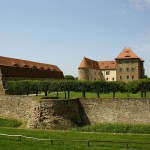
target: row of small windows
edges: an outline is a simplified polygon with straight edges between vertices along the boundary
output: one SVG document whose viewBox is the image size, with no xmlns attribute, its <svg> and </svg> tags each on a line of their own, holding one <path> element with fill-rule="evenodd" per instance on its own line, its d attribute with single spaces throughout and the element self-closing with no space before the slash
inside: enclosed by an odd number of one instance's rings
<svg viewBox="0 0 150 150">
<path fill-rule="evenodd" d="M 113 81 L 116 79 L 112 78 L 112 82 Z M 108 81 L 108 78 L 106 78 L 106 81 Z"/>
<path fill-rule="evenodd" d="M 130 68 L 126 68 L 126 71 L 129 72 L 131 70 L 133 73 L 135 70 L 135 68 L 131 68 L 130 70 Z M 123 70 L 123 68 L 119 68 L 119 71 L 122 72 Z"/>
<path fill-rule="evenodd" d="M 131 78 L 128 76 L 125 78 L 128 80 Z M 124 77 L 120 76 L 120 80 L 124 79 L 122 78 Z M 131 76 L 132 81 L 134 78 L 134 76 Z"/>
<path fill-rule="evenodd" d="M 119 65 L 120 64 L 125 63 L 135 63 L 135 61 L 133 60 L 118 60 Z"/>
</svg>

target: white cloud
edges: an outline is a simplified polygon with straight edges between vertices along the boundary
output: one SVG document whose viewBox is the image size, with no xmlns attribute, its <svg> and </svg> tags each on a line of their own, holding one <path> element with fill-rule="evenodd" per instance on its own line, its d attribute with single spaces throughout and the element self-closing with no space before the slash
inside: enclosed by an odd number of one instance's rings
<svg viewBox="0 0 150 150">
<path fill-rule="evenodd" d="M 141 10 L 150 9 L 150 0 L 129 0 L 130 3 L 132 7 L 137 8 L 135 9 Z"/>
</svg>

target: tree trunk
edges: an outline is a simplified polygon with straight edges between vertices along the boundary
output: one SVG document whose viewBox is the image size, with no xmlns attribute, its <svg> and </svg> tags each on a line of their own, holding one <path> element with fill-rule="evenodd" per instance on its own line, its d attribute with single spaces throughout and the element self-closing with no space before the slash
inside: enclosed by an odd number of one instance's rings
<svg viewBox="0 0 150 150">
<path fill-rule="evenodd" d="M 86 97 L 85 92 L 84 90 L 82 93 L 82 97 L 86 98 L 84 97 Z"/>
<path fill-rule="evenodd" d="M 145 99 L 147 97 L 147 93 L 145 91 L 144 93 Z"/>
<path fill-rule="evenodd" d="M 68 98 L 70 98 L 70 91 L 68 91 Z"/>
<path fill-rule="evenodd" d="M 38 91 L 36 91 L 36 96 L 38 96 Z"/>
<path fill-rule="evenodd" d="M 58 98 L 58 90 L 57 92 L 57 100 Z"/>
<path fill-rule="evenodd" d="M 99 99 L 99 92 L 97 92 L 97 96 Z"/>
<path fill-rule="evenodd" d="M 66 91 L 64 92 L 65 94 L 65 100 L 66 98 Z"/>
<path fill-rule="evenodd" d="M 141 92 L 141 98 L 143 98 L 143 92 Z"/>
<path fill-rule="evenodd" d="M 45 96 L 47 96 L 47 91 L 45 91 Z"/>
<path fill-rule="evenodd" d="M 113 92 L 113 98 L 115 98 L 115 92 Z"/>
</svg>

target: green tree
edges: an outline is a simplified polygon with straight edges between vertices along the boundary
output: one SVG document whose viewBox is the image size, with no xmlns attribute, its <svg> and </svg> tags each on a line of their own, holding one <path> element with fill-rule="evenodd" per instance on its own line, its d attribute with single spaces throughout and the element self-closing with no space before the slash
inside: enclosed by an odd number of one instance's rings
<svg viewBox="0 0 150 150">
<path fill-rule="evenodd" d="M 71 75 L 65 75 L 65 79 L 68 80 L 75 80 L 75 78 Z"/>
</svg>

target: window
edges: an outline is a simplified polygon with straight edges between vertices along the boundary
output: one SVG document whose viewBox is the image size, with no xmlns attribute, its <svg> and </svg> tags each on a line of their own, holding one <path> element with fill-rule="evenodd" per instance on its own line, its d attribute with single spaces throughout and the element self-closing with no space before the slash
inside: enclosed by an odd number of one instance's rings
<svg viewBox="0 0 150 150">
<path fill-rule="evenodd" d="M 132 70 L 133 73 L 135 69 L 134 68 L 130 69 Z"/>
<path fill-rule="evenodd" d="M 117 61 L 119 62 L 117 63 L 122 64 L 122 61 L 120 60 Z"/>
<path fill-rule="evenodd" d="M 132 76 L 132 81 L 134 78 L 134 76 Z"/>
<path fill-rule="evenodd" d="M 129 79 L 129 76 L 127 76 L 127 79 Z"/>
<path fill-rule="evenodd" d="M 106 75 L 110 75 L 110 71 L 106 71 Z"/>
<path fill-rule="evenodd" d="M 127 73 L 129 70 L 129 68 L 126 68 Z"/>
<path fill-rule="evenodd" d="M 119 71 L 122 72 L 122 68 L 119 68 Z"/>
<path fill-rule="evenodd" d="M 122 80 L 122 76 L 120 76 L 120 80 Z"/>
<path fill-rule="evenodd" d="M 134 60 L 131 60 L 131 63 L 134 63 Z"/>
</svg>

